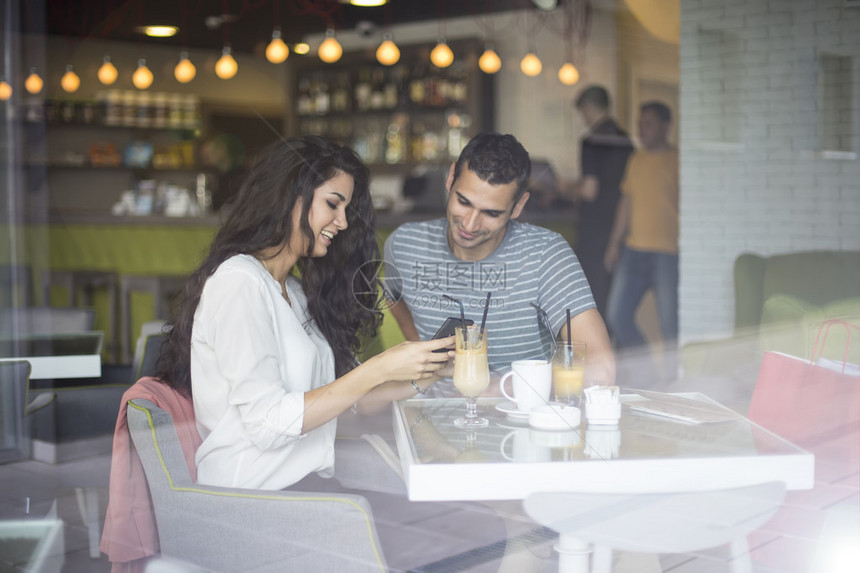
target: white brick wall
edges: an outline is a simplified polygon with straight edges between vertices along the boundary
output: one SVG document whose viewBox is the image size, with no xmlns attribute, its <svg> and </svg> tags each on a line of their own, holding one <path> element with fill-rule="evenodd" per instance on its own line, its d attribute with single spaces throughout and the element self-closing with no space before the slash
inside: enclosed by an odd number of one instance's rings
<svg viewBox="0 0 860 573">
<path fill-rule="evenodd" d="M 860 159 L 826 159 L 819 152 L 819 54 L 826 52 L 852 57 L 853 69 L 843 77 L 852 94 L 842 117 L 851 117 L 844 127 L 850 134 L 850 151 L 860 152 L 860 9 L 843 9 L 841 0 L 726 0 L 720 3 L 682 0 L 681 69 L 681 249 L 680 324 L 682 342 L 723 336 L 732 332 L 734 309 L 732 266 L 737 255 L 749 251 L 764 255 L 803 250 L 860 250 Z"/>
</svg>

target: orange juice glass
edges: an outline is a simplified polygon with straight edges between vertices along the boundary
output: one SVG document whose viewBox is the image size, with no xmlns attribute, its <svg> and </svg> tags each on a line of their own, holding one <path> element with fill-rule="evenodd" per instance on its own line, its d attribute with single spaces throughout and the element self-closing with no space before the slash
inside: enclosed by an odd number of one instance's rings
<svg viewBox="0 0 860 573">
<path fill-rule="evenodd" d="M 584 384 L 584 376 L 586 353 L 586 342 L 573 341 L 560 343 L 552 361 L 552 373 L 554 400 L 569 405 L 579 405 Z"/>
</svg>

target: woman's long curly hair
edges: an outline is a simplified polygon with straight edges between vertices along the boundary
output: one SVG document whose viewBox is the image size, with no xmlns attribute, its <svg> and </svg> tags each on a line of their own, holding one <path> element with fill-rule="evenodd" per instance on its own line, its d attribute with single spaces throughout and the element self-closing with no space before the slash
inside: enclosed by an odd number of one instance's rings
<svg viewBox="0 0 860 573">
<path fill-rule="evenodd" d="M 191 396 L 190 350 L 193 320 L 205 282 L 226 259 L 239 254 L 255 254 L 270 247 L 284 247 L 293 231 L 292 213 L 301 197 L 300 230 L 307 240 L 309 254 L 317 238 L 308 223 L 308 215 L 317 188 L 341 172 L 351 175 L 354 180 L 353 196 L 346 210 L 348 228 L 340 232 L 323 258 L 301 256 L 297 264 L 310 315 L 332 348 L 337 377 L 354 368 L 362 339 L 373 336 L 381 320 L 375 301 L 379 286 L 374 268 L 379 264 L 379 250 L 374 234 L 374 214 L 369 191 L 369 175 L 366 167 L 351 149 L 328 142 L 318 137 L 309 136 L 276 142 L 263 150 L 247 176 L 225 221 L 211 244 L 208 256 L 187 281 L 165 344 L 158 370 L 159 378 L 183 394 Z"/>
</svg>

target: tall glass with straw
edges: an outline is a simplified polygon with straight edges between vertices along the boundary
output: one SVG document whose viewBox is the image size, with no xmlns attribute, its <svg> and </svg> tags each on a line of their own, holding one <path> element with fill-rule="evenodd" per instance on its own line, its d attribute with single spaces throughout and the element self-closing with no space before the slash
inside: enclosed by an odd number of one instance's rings
<svg viewBox="0 0 860 573">
<path fill-rule="evenodd" d="M 586 343 L 572 340 L 572 335 L 570 325 L 570 312 L 568 308 L 567 313 L 567 338 L 556 349 L 552 361 L 552 378 L 555 401 L 573 406 L 580 405 L 584 379 L 584 373 L 587 347 Z"/>
<path fill-rule="evenodd" d="M 477 397 L 489 386 L 489 373 L 487 353 L 487 334 L 485 326 L 486 316 L 486 307 L 481 325 L 466 325 L 463 307 L 461 301 L 448 297 L 460 304 L 462 324 L 455 328 L 455 351 L 453 381 L 455 387 L 466 399 L 466 414 L 454 421 L 455 426 L 467 429 L 474 429 L 488 426 L 489 421 L 477 415 Z M 489 307 L 489 292 L 486 306 Z"/>
</svg>

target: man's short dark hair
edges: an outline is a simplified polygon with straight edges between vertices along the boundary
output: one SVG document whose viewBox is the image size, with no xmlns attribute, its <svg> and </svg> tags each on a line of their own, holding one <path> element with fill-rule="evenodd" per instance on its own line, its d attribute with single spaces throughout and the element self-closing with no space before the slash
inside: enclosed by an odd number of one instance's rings
<svg viewBox="0 0 860 573">
<path fill-rule="evenodd" d="M 672 119 L 672 113 L 669 107 L 665 104 L 659 101 L 650 101 L 642 104 L 639 111 L 642 113 L 649 111 L 655 114 L 659 120 L 665 123 L 671 123 Z"/>
<path fill-rule="evenodd" d="M 513 135 L 490 132 L 486 132 L 477 135 L 471 139 L 462 151 L 455 165 L 453 181 L 457 180 L 465 166 L 482 180 L 494 185 L 501 185 L 516 181 L 515 203 L 527 191 L 531 172 L 531 164 L 529 154 Z"/>
<path fill-rule="evenodd" d="M 595 85 L 585 88 L 575 100 L 575 108 L 582 108 L 584 104 L 589 103 L 601 110 L 608 110 L 610 103 L 610 99 L 607 91 L 604 87 Z"/>
</svg>

